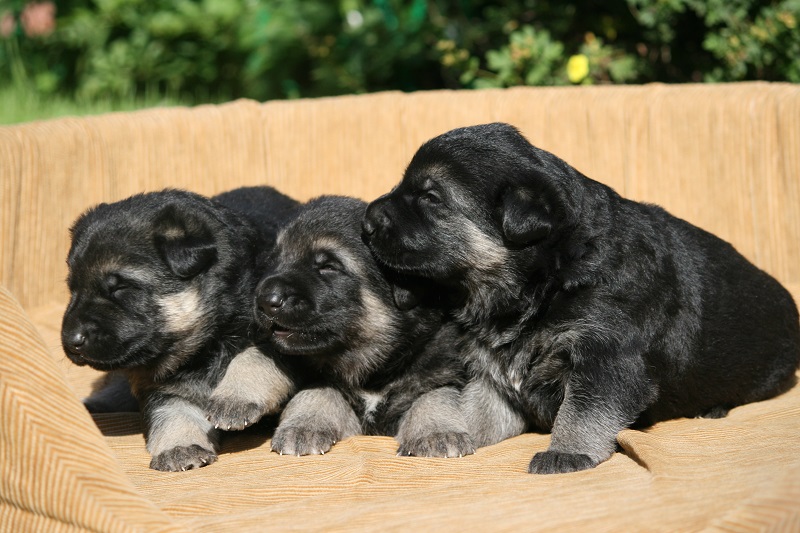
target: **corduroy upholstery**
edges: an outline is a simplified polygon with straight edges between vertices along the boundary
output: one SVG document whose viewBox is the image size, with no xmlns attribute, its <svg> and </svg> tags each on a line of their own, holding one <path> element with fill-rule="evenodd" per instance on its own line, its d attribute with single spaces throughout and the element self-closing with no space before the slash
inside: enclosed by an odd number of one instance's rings
<svg viewBox="0 0 800 533">
<path fill-rule="evenodd" d="M 0 129 L 0 531 L 258 531 L 262 530 L 599 531 L 800 531 L 800 385 L 777 399 L 735 408 L 725 420 L 684 419 L 665 422 L 643 431 L 625 430 L 618 437 L 622 452 L 593 470 L 557 476 L 532 476 L 525 473 L 532 454 L 547 447 L 549 435 L 526 434 L 483 449 L 463 459 L 398 458 L 394 455 L 396 443 L 388 437 L 353 437 L 338 444 L 325 456 L 295 458 L 269 453 L 269 423 L 227 436 L 219 462 L 184 474 L 149 471 L 139 417 L 131 412 L 90 417 L 79 403 L 99 374 L 67 362 L 57 341 L 64 304 L 68 226 L 87 206 L 144 191 L 177 186 L 209 195 L 242 185 L 270 184 L 301 200 L 325 193 L 349 194 L 369 200 L 390 189 L 421 142 L 454 127 L 500 120 L 516 124 L 532 142 L 559 155 L 589 176 L 612 186 L 626 197 L 653 202 L 733 243 L 747 257 L 779 279 L 800 299 L 800 87 L 786 84 L 751 84 L 572 88 L 529 88 L 468 92 L 394 93 L 263 104 L 246 101 L 189 109 L 177 108 L 40 122 Z"/>
</svg>

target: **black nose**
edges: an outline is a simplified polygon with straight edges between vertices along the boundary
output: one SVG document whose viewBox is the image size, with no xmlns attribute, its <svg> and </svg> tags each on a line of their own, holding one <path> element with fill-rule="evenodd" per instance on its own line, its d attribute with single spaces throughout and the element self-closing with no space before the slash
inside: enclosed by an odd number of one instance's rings
<svg viewBox="0 0 800 533">
<path fill-rule="evenodd" d="M 370 219 L 365 218 L 362 222 L 362 228 L 363 232 L 367 235 L 371 235 L 374 234 L 376 228 L 372 221 L 368 220 Z"/>
<path fill-rule="evenodd" d="M 87 338 L 84 332 L 78 331 L 67 335 L 64 339 L 64 346 L 71 354 L 80 355 L 85 351 L 87 344 Z"/>
<path fill-rule="evenodd" d="M 257 302 L 258 306 L 261 311 L 269 316 L 275 317 L 281 310 L 285 302 L 285 296 L 279 292 L 269 292 L 269 293 L 258 295 Z"/>
<path fill-rule="evenodd" d="M 383 207 L 377 202 L 381 201 L 379 200 L 370 204 L 367 209 L 362 224 L 362 229 L 365 235 L 371 236 L 380 228 L 384 228 L 388 227 L 390 221 Z"/>
</svg>

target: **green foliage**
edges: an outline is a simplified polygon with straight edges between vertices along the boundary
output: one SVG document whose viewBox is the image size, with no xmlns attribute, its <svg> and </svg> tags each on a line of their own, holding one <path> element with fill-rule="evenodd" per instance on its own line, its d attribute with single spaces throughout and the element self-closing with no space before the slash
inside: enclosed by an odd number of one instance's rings
<svg viewBox="0 0 800 533">
<path fill-rule="evenodd" d="M 170 106 L 179 105 L 177 101 L 162 98 L 156 99 L 145 98 L 123 99 L 102 98 L 91 102 L 77 102 L 72 98 L 55 94 L 47 95 L 20 87 L 9 86 L 0 88 L 0 125 L 4 125 L 65 116 L 79 116 L 121 111 L 130 111 L 150 107 Z"/>
<path fill-rule="evenodd" d="M 798 72 L 800 65 L 800 33 L 797 28 L 800 11 L 800 0 L 761 1 L 745 0 L 628 0 L 636 19 L 646 31 L 642 34 L 660 49 L 648 46 L 651 62 L 659 61 L 670 76 L 683 76 L 695 81 L 734 81 L 752 79 L 799 81 Z"/>
<path fill-rule="evenodd" d="M 747 5 L 737 7 L 716 0 L 710 3 L 715 9 L 698 2 L 697 12 L 702 15 L 708 25 L 715 24 L 716 30 L 708 33 L 704 41 L 704 47 L 720 62 L 704 75 L 707 81 L 723 81 L 755 78 L 782 79 L 796 83 L 800 81 L 800 34 L 797 28 L 800 16 L 800 0 L 786 0 L 762 6 L 758 9 L 746 9 Z"/>
<path fill-rule="evenodd" d="M 715 81 L 758 79 L 800 81 L 800 0 L 624 0 L 610 1 L 495 0 L 231 0 L 59 0 L 54 25 L 48 23 L 44 1 L 0 0 L 0 86 L 14 86 L 43 95 L 60 94 L 82 101 L 168 97 L 173 100 L 192 103 L 248 97 L 260 100 L 366 92 L 393 89 L 471 88 L 569 84 Z"/>
<path fill-rule="evenodd" d="M 509 44 L 503 46 L 498 50 L 491 50 L 486 53 L 486 59 L 487 69 L 491 74 L 481 79 L 476 80 L 475 87 L 506 87 L 520 85 L 547 85 L 556 84 L 563 81 L 558 74 L 558 67 L 563 61 L 564 45 L 560 42 L 554 41 L 547 30 L 541 30 L 537 31 L 531 26 L 526 25 L 519 30 L 511 33 L 509 37 Z"/>
</svg>

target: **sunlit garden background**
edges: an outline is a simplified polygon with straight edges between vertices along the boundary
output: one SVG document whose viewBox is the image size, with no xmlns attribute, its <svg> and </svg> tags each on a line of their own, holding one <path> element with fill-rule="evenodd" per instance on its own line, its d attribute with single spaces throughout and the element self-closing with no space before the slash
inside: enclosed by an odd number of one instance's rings
<svg viewBox="0 0 800 533">
<path fill-rule="evenodd" d="M 664 82 L 668 83 L 767 80 L 800 82 L 800 0 L 619 0 L 569 1 L 303 0 L 77 0 L 33 2 L 20 0 L 0 0 L 0 124 L 71 114 L 83 114 L 161 105 L 191 105 L 245 97 L 260 100 L 309 97 L 390 90 L 410 91 L 443 88 L 480 88 L 513 86 Z"/>
</svg>

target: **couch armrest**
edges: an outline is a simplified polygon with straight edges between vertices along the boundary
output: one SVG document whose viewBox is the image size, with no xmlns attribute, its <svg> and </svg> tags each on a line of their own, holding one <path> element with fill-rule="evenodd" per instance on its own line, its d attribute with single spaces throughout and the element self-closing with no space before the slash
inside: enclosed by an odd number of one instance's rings
<svg viewBox="0 0 800 533">
<path fill-rule="evenodd" d="M 47 531 L 70 530 L 119 531 L 181 531 L 161 510 L 138 494 L 117 463 L 109 447 L 89 414 L 77 399 L 44 346 L 40 336 L 10 292 L 0 285 L 0 437 L 0 525 L 4 531 Z"/>
</svg>

